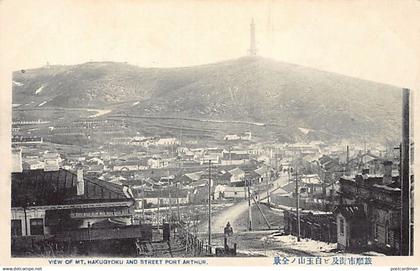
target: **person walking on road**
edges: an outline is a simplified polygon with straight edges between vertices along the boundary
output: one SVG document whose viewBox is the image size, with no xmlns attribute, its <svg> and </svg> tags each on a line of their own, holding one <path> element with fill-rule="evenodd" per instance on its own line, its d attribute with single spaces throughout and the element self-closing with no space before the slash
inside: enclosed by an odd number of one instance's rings
<svg viewBox="0 0 420 271">
<path fill-rule="evenodd" d="M 231 225 L 230 226 L 230 222 L 227 222 L 226 227 L 225 225 L 224 232 L 225 236 L 229 236 L 233 235 L 233 229 Z"/>
</svg>

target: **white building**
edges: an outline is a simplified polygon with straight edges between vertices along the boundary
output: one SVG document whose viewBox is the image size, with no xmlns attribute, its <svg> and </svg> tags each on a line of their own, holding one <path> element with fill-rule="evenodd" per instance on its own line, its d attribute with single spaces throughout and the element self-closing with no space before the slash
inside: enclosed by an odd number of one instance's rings
<svg viewBox="0 0 420 271">
<path fill-rule="evenodd" d="M 60 167 L 60 165 L 59 165 L 61 161 L 60 155 L 57 153 L 44 153 L 44 170 L 47 171 L 58 171 Z"/>
<path fill-rule="evenodd" d="M 246 187 L 237 187 L 225 186 L 223 193 L 224 198 L 228 198 L 226 199 L 233 198 L 240 198 L 242 199 L 246 197 L 246 193 L 247 193 Z"/>
<path fill-rule="evenodd" d="M 229 135 L 225 135 L 224 140 L 229 141 L 233 141 L 242 139 L 241 138 L 241 137 L 235 134 L 227 134 Z"/>
<path fill-rule="evenodd" d="M 22 149 L 12 149 L 12 172 L 21 172 L 23 171 L 22 164 Z"/>
<path fill-rule="evenodd" d="M 179 143 L 179 141 L 175 138 L 160 138 L 156 143 L 156 145 L 161 146 L 165 146 L 178 145 Z"/>
<path fill-rule="evenodd" d="M 169 165 L 175 161 L 175 158 L 165 158 L 157 157 L 153 157 L 149 159 L 148 159 L 147 163 L 149 167 L 153 169 L 164 168 L 169 167 Z"/>
</svg>

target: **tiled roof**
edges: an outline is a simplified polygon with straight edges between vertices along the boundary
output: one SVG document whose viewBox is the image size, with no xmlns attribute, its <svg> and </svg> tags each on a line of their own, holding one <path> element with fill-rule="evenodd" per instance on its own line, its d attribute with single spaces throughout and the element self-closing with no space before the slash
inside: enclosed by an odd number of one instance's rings
<svg viewBox="0 0 420 271">
<path fill-rule="evenodd" d="M 353 220 L 365 219 L 366 217 L 363 207 L 364 206 L 358 205 L 340 205 L 335 211 L 335 213 L 341 213 L 346 219 Z"/>
<path fill-rule="evenodd" d="M 12 207 L 27 206 L 60 205 L 74 203 L 97 202 L 121 200 L 127 200 L 121 185 L 114 184 L 92 178 L 84 178 L 84 194 L 79 196 L 77 194 L 76 181 L 77 183 L 77 175 L 67 170 L 61 169 L 57 171 L 46 171 L 40 169 L 36 170 L 25 170 L 21 172 L 11 174 L 12 188 Z"/>
<path fill-rule="evenodd" d="M 202 172 L 200 171 L 201 172 L 198 172 L 188 173 L 184 175 L 194 181 L 198 181 L 201 177 L 202 176 Z"/>
<path fill-rule="evenodd" d="M 361 185 L 368 188 L 370 187 L 378 189 L 384 191 L 400 191 L 400 189 L 399 176 L 392 176 L 392 183 L 385 185 L 382 184 L 383 180 L 383 176 L 372 175 L 368 175 L 368 179 L 363 179 L 363 177 L 359 175 L 360 176 L 341 176 L 339 181 L 341 182 L 339 183 L 346 183 L 351 185 L 354 183 L 358 182 L 358 185 Z"/>
<path fill-rule="evenodd" d="M 292 193 L 295 192 L 295 186 L 296 186 L 295 182 L 291 182 L 287 183 L 288 184 L 282 186 L 282 189 L 288 193 Z"/>
<path fill-rule="evenodd" d="M 188 195 L 189 191 L 185 189 L 177 189 L 173 188 L 169 191 L 168 189 L 155 190 L 151 191 L 144 191 L 144 198 L 169 198 L 169 192 L 171 193 L 171 197 L 174 198 L 178 197 L 181 198 L 186 198 Z M 143 194 L 141 190 L 137 190 L 133 193 L 135 193 L 136 198 L 142 198 Z"/>
<path fill-rule="evenodd" d="M 322 181 L 321 181 L 319 176 L 316 174 L 313 174 L 309 175 L 303 175 L 301 179 L 301 182 L 307 184 L 322 184 Z"/>
<path fill-rule="evenodd" d="M 239 168 L 235 168 L 229 171 L 229 173 L 233 175 L 237 174 L 235 175 L 237 175 L 246 173 L 241 169 Z"/>
</svg>

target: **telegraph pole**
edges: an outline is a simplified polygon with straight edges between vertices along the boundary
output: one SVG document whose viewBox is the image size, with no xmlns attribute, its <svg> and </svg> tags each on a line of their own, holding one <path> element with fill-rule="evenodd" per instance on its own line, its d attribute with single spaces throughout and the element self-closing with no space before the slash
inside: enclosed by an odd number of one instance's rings
<svg viewBox="0 0 420 271">
<path fill-rule="evenodd" d="M 232 161 L 231 150 L 230 142 L 229 144 L 229 148 L 228 146 L 229 154 L 229 165 L 232 165 Z"/>
<path fill-rule="evenodd" d="M 345 175 L 348 176 L 350 175 L 349 170 L 350 172 L 349 167 L 349 147 L 347 144 L 346 149 L 346 162 Z"/>
<path fill-rule="evenodd" d="M 178 220 L 180 223 L 181 219 L 180 212 L 180 207 L 179 202 L 180 192 L 178 187 L 178 183 L 175 184 L 177 195 L 176 199 L 177 207 L 177 212 Z"/>
<path fill-rule="evenodd" d="M 297 166 L 295 169 L 295 185 L 296 203 L 296 207 L 297 225 L 297 241 L 300 242 L 300 221 L 299 204 L 299 192 L 298 181 L 298 177 Z"/>
<path fill-rule="evenodd" d="M 208 189 L 208 241 L 209 251 L 211 254 L 211 160 L 209 160 L 209 172 Z"/>
<path fill-rule="evenodd" d="M 145 191 L 144 191 L 145 189 L 144 180 L 142 180 L 142 214 L 143 222 L 145 222 L 145 205 L 144 207 L 145 203 Z"/>
<path fill-rule="evenodd" d="M 275 168 L 277 172 L 278 170 L 278 155 L 277 150 L 276 148 L 275 155 Z"/>
<path fill-rule="evenodd" d="M 246 180 L 248 191 L 248 224 L 249 222 L 248 226 L 248 230 L 251 231 L 252 229 L 252 218 L 251 201 L 251 197 L 250 184 L 250 180 Z"/>
<path fill-rule="evenodd" d="M 158 198 L 157 213 L 157 228 L 159 231 L 160 217 L 160 197 L 161 189 L 159 189 L 158 194 Z"/>
<path fill-rule="evenodd" d="M 169 208 L 168 213 L 169 217 L 168 220 L 169 222 L 172 218 L 172 211 L 171 196 L 171 191 L 170 191 L 171 189 L 169 183 L 168 185 L 168 202 L 169 206 L 168 206 Z"/>
<path fill-rule="evenodd" d="M 401 233 L 400 237 L 401 251 L 401 256 L 406 256 L 410 255 L 411 238 L 410 233 L 410 189 L 411 185 L 410 176 L 410 89 L 403 89 L 402 114 L 402 143 L 400 148 L 401 154 L 400 166 L 401 198 L 402 207 L 401 212 Z"/>
<path fill-rule="evenodd" d="M 269 182 L 271 182 L 271 170 L 269 173 L 269 176 L 266 176 L 267 194 L 267 203 L 270 204 L 270 191 L 269 191 L 270 189 Z"/>
<path fill-rule="evenodd" d="M 171 182 L 169 176 L 169 169 L 168 171 L 168 185 L 167 183 L 168 188 L 168 192 L 169 206 L 169 221 L 173 220 L 172 219 L 172 205 L 171 188 Z"/>
</svg>

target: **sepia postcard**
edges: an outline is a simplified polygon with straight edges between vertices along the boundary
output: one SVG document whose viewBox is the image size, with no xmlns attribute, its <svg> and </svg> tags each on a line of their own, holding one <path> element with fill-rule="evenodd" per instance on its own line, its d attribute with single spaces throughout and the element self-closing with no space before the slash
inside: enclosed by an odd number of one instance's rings
<svg viewBox="0 0 420 271">
<path fill-rule="evenodd" d="M 1 99 L 0 124 L 1 188 L 0 265 L 3 270 L 35 270 L 69 268 L 150 268 L 238 266 L 264 266 L 271 269 L 300 267 L 329 269 L 382 267 L 386 270 L 417 270 L 419 263 L 417 194 L 415 182 L 418 174 L 417 140 L 420 76 L 420 0 L 391 1 L 361 0 L 350 1 L 292 0 L 239 1 L 227 0 L 182 0 L 178 1 L 120 0 L 87 1 L 75 0 L 8 1 L 0 1 L 0 64 Z"/>
</svg>

